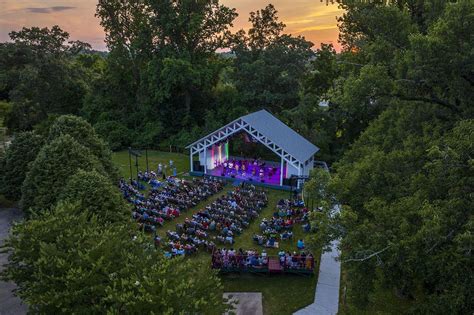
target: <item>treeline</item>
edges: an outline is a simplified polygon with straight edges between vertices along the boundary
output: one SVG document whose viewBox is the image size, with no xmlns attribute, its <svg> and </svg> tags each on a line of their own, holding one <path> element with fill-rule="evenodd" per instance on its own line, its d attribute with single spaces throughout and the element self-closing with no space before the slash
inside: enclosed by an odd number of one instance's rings
<svg viewBox="0 0 474 315">
<path fill-rule="evenodd" d="M 318 228 L 313 238 L 314 247 L 327 246 L 332 239 L 341 238 L 342 260 L 344 279 L 343 298 L 349 302 L 341 310 L 348 314 L 357 312 L 356 308 L 378 311 L 374 305 L 381 305 L 380 296 L 398 296 L 396 304 L 387 304 L 400 309 L 382 310 L 397 313 L 404 312 L 418 314 L 471 314 L 474 308 L 472 267 L 474 261 L 472 255 L 474 240 L 473 200 L 474 184 L 474 1 L 420 1 L 341 1 L 346 13 L 339 20 L 344 53 L 338 61 L 337 71 L 351 70 L 336 78 L 328 93 L 331 106 L 343 106 L 350 115 L 337 122 L 347 126 L 341 138 L 349 137 L 350 145 L 334 165 L 332 177 L 318 170 L 306 188 L 307 197 L 317 202 L 324 210 L 313 215 L 313 224 Z M 336 203 L 343 205 L 340 215 L 331 216 L 331 210 Z"/>
<path fill-rule="evenodd" d="M 92 51 L 87 43 L 69 41 L 69 34 L 56 26 L 50 29 L 33 27 L 10 33 L 11 42 L 0 44 L 0 103 L 6 115 L 5 123 L 10 133 L 33 130 L 43 133 L 56 117 L 63 114 L 75 114 L 86 118 L 114 150 L 130 146 L 151 148 L 174 146 L 183 147 L 202 135 L 241 115 L 264 108 L 277 115 L 322 148 L 323 158 L 330 160 L 338 148 L 331 148 L 337 135 L 344 134 L 326 109 L 318 106 L 338 72 L 336 59 L 340 58 L 329 44 L 314 52 L 312 43 L 299 36 L 284 34 L 285 25 L 278 20 L 276 9 L 271 5 L 250 14 L 251 28 L 247 31 L 229 32 L 237 12 L 213 0 L 196 2 L 189 0 L 173 1 L 137 0 L 129 1 L 103 0 L 98 3 L 97 14 L 106 33 L 106 40 L 109 52 L 105 54 Z M 314 123 L 314 116 L 326 116 Z"/>
<path fill-rule="evenodd" d="M 42 314 L 85 313 L 89 314 L 116 313 L 143 313 L 178 314 L 213 313 L 220 314 L 226 309 L 222 300 L 222 285 L 215 272 L 208 270 L 208 266 L 195 260 L 171 259 L 165 258 L 163 251 L 152 244 L 150 236 L 138 230 L 130 215 L 131 209 L 117 188 L 118 172 L 111 162 L 110 151 L 96 133 L 90 124 L 81 118 L 71 115 L 57 117 L 45 136 L 32 131 L 18 134 L 7 149 L 0 165 L 0 193 L 12 200 L 19 200 L 27 218 L 12 227 L 11 235 L 2 246 L 2 250 L 11 251 L 6 267 L 0 274 L 3 280 L 15 282 L 18 287 L 15 292 L 28 306 L 30 312 Z"/>
</svg>

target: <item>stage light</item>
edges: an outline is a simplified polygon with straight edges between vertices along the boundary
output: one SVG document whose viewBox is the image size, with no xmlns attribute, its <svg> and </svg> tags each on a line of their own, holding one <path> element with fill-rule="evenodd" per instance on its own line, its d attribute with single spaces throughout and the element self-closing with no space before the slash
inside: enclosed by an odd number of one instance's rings
<svg viewBox="0 0 474 315">
<path fill-rule="evenodd" d="M 219 160 L 219 164 L 222 163 L 222 144 L 219 144 L 218 149 Z"/>
<path fill-rule="evenodd" d="M 211 148 L 211 167 L 213 168 L 215 167 L 214 160 L 215 162 L 214 153 L 214 145 L 212 145 Z"/>
</svg>

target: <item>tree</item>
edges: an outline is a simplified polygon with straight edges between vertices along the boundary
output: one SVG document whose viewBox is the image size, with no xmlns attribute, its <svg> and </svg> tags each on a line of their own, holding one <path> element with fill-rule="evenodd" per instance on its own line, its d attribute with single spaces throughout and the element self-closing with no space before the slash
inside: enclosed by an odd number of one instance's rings
<svg viewBox="0 0 474 315">
<path fill-rule="evenodd" d="M 313 232 L 310 237 L 310 246 L 315 250 L 319 250 L 323 247 L 323 250 L 328 250 L 331 241 L 337 238 L 340 234 L 338 223 L 338 214 L 335 210 L 336 204 L 330 188 L 330 176 L 329 171 L 321 168 L 316 168 L 311 172 L 309 181 L 305 183 L 304 190 L 304 197 L 306 205 L 311 207 L 310 218 L 310 222 Z"/>
<path fill-rule="evenodd" d="M 224 310 L 222 298 L 222 286 L 214 271 L 204 270 L 202 265 L 191 260 L 177 259 L 166 259 L 161 251 L 152 246 L 148 238 L 140 233 L 134 236 L 130 234 L 130 226 L 119 222 L 105 224 L 95 215 L 77 204 L 59 203 L 56 207 L 19 224 L 15 225 L 7 245 L 12 251 L 7 268 L 3 273 L 4 278 L 14 281 L 18 286 L 17 295 L 39 313 L 143 313 L 177 314 L 186 313 L 205 313 L 212 309 L 221 314 Z"/>
<path fill-rule="evenodd" d="M 216 50 L 226 47 L 229 30 L 236 15 L 235 10 L 219 4 L 217 0 L 196 1 L 192 0 L 181 0 L 165 1 L 159 0 L 133 1 L 101 0 L 97 7 L 97 14 L 107 34 L 107 44 L 111 51 L 106 72 L 107 79 L 100 82 L 86 104 L 87 115 L 92 118 L 92 122 L 103 126 L 109 121 L 115 121 L 124 124 L 127 129 L 137 131 L 128 137 L 133 145 L 144 146 L 154 145 L 158 142 L 165 144 L 165 139 L 174 139 L 178 129 L 189 133 L 195 127 L 204 123 L 204 115 L 221 71 L 225 65 L 224 61 L 216 56 Z M 159 117 L 158 121 L 154 118 L 149 117 Z"/>
<path fill-rule="evenodd" d="M 19 200 L 21 197 L 21 188 L 29 169 L 30 162 L 34 161 L 44 142 L 44 139 L 40 136 L 33 132 L 24 132 L 16 135 L 11 144 L 7 147 L 4 158 L 4 170 L 2 174 L 2 186 L 1 193 L 5 195 L 5 197 L 11 200 Z"/>
<path fill-rule="evenodd" d="M 311 48 L 313 44 L 300 36 L 296 37 L 282 33 L 285 25 L 279 22 L 276 9 L 271 4 L 263 9 L 250 14 L 249 22 L 253 23 L 247 34 L 242 30 L 235 35 L 232 50 L 235 54 L 234 65 L 235 69 L 232 74 L 233 83 L 242 96 L 243 102 L 248 108 L 253 109 L 264 107 L 276 112 L 295 107 L 298 102 L 298 93 L 301 79 L 306 70 L 306 66 L 313 54 Z"/>
<path fill-rule="evenodd" d="M 48 141 L 50 142 L 59 137 L 66 134 L 71 136 L 80 144 L 90 150 L 90 152 L 98 158 L 109 177 L 113 180 L 118 180 L 118 169 L 112 164 L 111 153 L 101 138 L 96 133 L 93 127 L 85 120 L 79 117 L 71 115 L 64 115 L 57 118 L 51 126 L 49 132 Z"/>
<path fill-rule="evenodd" d="M 69 178 L 73 175 L 80 169 L 87 170 L 96 170 L 105 175 L 104 169 L 95 155 L 87 148 L 78 143 L 74 138 L 67 134 L 58 137 L 48 144 L 44 145 L 39 152 L 35 159 L 31 164 L 30 169 L 23 183 L 22 190 L 21 207 L 29 214 L 36 211 L 48 209 L 56 203 L 58 198 Z"/>
<path fill-rule="evenodd" d="M 91 171 L 79 170 L 69 178 L 58 199 L 60 201 L 66 201 L 70 203 L 78 203 L 77 209 L 87 209 L 90 215 L 95 215 L 100 222 L 126 222 L 130 215 L 130 209 L 119 192 L 116 186 L 111 183 L 109 179 L 105 177 L 96 171 Z"/>
<path fill-rule="evenodd" d="M 29 130 L 52 114 L 78 113 L 82 105 L 82 101 L 87 89 L 88 81 L 88 76 L 73 60 L 79 54 L 89 51 L 90 45 L 79 42 L 68 42 L 69 34 L 55 25 L 51 29 L 34 27 L 11 32 L 12 43 L 4 43 L 0 45 L 0 99 L 11 101 L 12 109 L 6 120 L 6 125 L 12 130 L 16 131 Z"/>
</svg>

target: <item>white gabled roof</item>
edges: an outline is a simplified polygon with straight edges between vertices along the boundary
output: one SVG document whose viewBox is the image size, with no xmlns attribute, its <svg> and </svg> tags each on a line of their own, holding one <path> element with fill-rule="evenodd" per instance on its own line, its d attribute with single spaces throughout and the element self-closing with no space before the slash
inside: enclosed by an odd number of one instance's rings
<svg viewBox="0 0 474 315">
<path fill-rule="evenodd" d="M 319 148 L 314 145 L 274 116 L 264 109 L 256 112 L 243 116 L 234 121 L 241 120 L 245 122 L 269 139 L 278 146 L 298 160 L 303 163 L 310 159 L 313 155 L 319 151 Z M 191 147 L 197 143 L 213 135 L 220 130 L 226 127 L 225 125 L 224 127 L 204 137 L 189 145 L 187 148 Z"/>
</svg>

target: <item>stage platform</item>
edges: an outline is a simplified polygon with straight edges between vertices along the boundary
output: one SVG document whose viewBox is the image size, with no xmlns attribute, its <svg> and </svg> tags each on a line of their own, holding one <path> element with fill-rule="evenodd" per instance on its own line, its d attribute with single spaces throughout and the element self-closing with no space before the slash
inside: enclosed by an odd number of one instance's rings
<svg viewBox="0 0 474 315">
<path fill-rule="evenodd" d="M 201 177 L 205 176 L 208 177 L 220 179 L 224 179 L 225 180 L 233 183 L 238 184 L 242 182 L 248 183 L 256 186 L 269 188 L 278 190 L 289 191 L 299 191 L 297 192 L 301 191 L 294 186 L 292 187 L 284 185 L 282 186 L 263 182 L 256 181 L 249 179 L 248 180 L 240 179 L 224 176 L 218 176 L 210 174 L 205 174 L 202 172 L 198 172 L 194 171 L 189 173 L 190 176 Z"/>
</svg>

